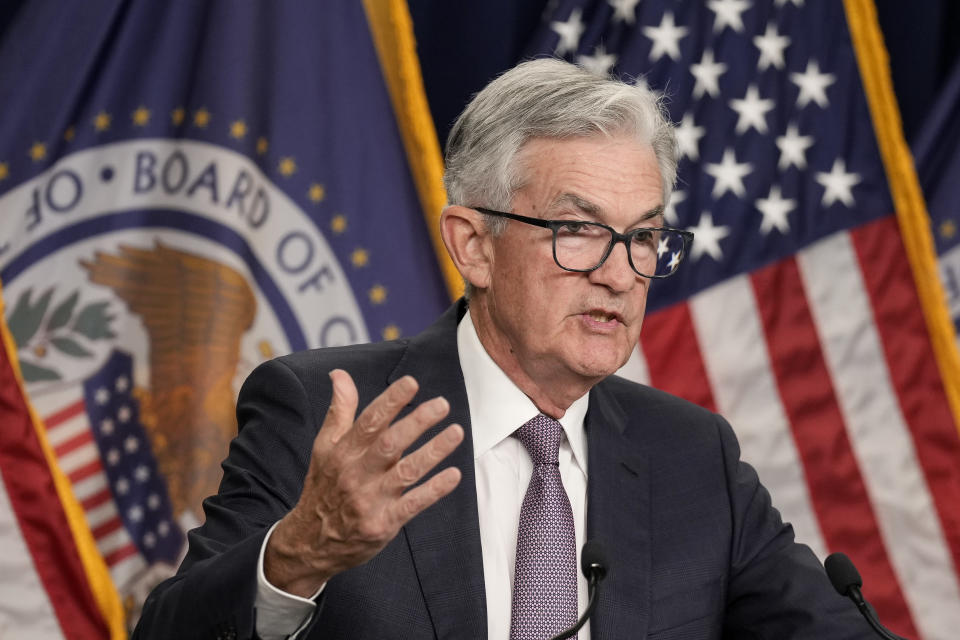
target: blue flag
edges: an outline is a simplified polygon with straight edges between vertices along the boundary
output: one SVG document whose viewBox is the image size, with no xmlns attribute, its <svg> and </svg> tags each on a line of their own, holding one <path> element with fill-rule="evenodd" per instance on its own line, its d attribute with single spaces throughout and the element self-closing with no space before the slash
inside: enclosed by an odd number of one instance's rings
<svg viewBox="0 0 960 640">
<path fill-rule="evenodd" d="M 957 148 L 960 143 L 960 63 L 953 70 L 929 113 L 913 147 L 918 174 L 928 206 L 934 238 L 938 255 L 941 276 L 955 326 L 960 328 L 960 153 Z"/>
<path fill-rule="evenodd" d="M 218 489 L 219 465 L 236 430 L 235 397 L 244 377 L 262 360 L 296 350 L 402 337 L 420 331 L 449 303 L 362 2 L 203 2 L 135 3 L 103 0 L 73 5 L 56 2 L 25 2 L 0 43 L 0 251 L 0 274 L 10 330 L 33 407 L 47 423 L 49 441 L 82 506 L 98 546 L 133 617 L 148 588 L 173 571 L 183 548 L 183 530 L 202 519 L 200 501 Z"/>
</svg>

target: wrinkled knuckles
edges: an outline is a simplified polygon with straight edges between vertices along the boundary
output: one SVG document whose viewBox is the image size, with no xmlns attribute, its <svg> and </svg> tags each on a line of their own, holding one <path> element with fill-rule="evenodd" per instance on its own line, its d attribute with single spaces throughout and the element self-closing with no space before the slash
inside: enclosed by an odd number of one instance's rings
<svg viewBox="0 0 960 640">
<path fill-rule="evenodd" d="M 411 485 L 419 479 L 422 473 L 410 456 L 401 459 L 397 464 L 395 468 L 397 477 L 404 487 Z"/>
</svg>

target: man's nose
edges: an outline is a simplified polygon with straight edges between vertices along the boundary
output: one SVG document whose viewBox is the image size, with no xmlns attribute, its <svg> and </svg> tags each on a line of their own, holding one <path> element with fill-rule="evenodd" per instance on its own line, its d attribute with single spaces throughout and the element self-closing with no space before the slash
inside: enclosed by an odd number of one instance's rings
<svg viewBox="0 0 960 640">
<path fill-rule="evenodd" d="M 617 242 L 604 262 L 601 266 L 588 274 L 591 282 L 605 286 L 616 292 L 627 292 L 635 285 L 637 278 L 641 277 L 633 269 L 630 264 L 626 246 L 623 242 Z"/>
</svg>

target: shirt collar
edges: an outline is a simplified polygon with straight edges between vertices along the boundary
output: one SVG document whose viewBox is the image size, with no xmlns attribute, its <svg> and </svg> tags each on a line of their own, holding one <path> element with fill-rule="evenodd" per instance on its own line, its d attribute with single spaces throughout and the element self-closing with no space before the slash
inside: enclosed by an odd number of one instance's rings
<svg viewBox="0 0 960 640">
<path fill-rule="evenodd" d="M 460 321 L 457 331 L 457 347 L 469 405 L 475 460 L 509 436 L 520 426 L 540 413 L 536 406 L 510 379 L 491 358 L 480 341 L 468 310 Z M 586 447 L 584 421 L 588 406 L 589 393 L 585 393 L 571 405 L 560 420 L 576 461 L 582 470 L 586 470 Z"/>
</svg>

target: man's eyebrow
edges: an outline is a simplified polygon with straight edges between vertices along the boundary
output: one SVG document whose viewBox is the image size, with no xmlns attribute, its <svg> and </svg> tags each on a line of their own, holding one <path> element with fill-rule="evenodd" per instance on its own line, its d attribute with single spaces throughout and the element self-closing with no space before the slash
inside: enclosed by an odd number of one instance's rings
<svg viewBox="0 0 960 640">
<path fill-rule="evenodd" d="M 572 193 L 562 193 L 553 201 L 552 206 L 555 206 L 567 203 L 571 204 L 585 213 L 597 216 L 602 213 L 602 208 L 596 204 Z M 638 222 L 643 222 L 656 217 L 662 217 L 664 213 L 665 207 L 661 204 L 646 212 L 639 218 Z"/>
<path fill-rule="evenodd" d="M 572 193 L 562 193 L 551 202 L 551 208 L 564 204 L 570 204 L 584 212 L 595 216 L 601 213 L 601 209 L 598 205 Z"/>
</svg>

